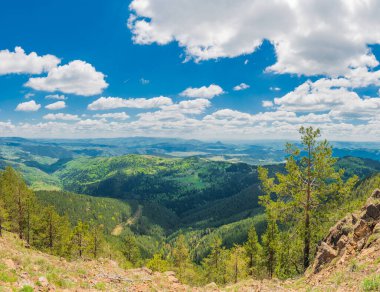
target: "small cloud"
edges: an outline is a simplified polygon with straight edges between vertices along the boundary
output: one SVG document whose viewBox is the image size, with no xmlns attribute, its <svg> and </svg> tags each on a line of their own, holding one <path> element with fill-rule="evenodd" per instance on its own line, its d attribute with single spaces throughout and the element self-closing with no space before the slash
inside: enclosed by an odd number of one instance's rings
<svg viewBox="0 0 380 292">
<path fill-rule="evenodd" d="M 32 100 L 28 102 L 25 102 L 18 104 L 15 110 L 18 111 L 33 112 L 38 111 L 41 107 L 41 105 L 36 103 L 34 100 Z"/>
<path fill-rule="evenodd" d="M 66 103 L 63 101 L 58 101 L 56 102 L 45 106 L 46 109 L 53 110 L 57 110 L 66 108 Z"/>
<path fill-rule="evenodd" d="M 242 83 L 238 85 L 233 88 L 234 91 L 239 91 L 247 89 L 250 87 L 249 85 L 245 83 Z"/>
<path fill-rule="evenodd" d="M 51 113 L 44 116 L 43 115 L 43 119 L 50 120 L 59 120 L 74 121 L 79 120 L 79 119 L 78 115 L 66 114 L 62 113 L 52 114 Z"/>
<path fill-rule="evenodd" d="M 282 89 L 279 87 L 270 87 L 269 89 L 272 91 L 279 91 Z"/>
<path fill-rule="evenodd" d="M 140 82 L 142 85 L 146 85 L 150 83 L 150 80 L 149 80 L 142 78 L 141 77 Z"/>
<path fill-rule="evenodd" d="M 209 87 L 203 86 L 199 88 L 194 88 L 190 87 L 180 93 L 181 96 L 193 98 L 202 98 L 211 99 L 216 96 L 220 95 L 224 93 L 224 91 L 219 85 L 211 84 Z"/>
<path fill-rule="evenodd" d="M 250 62 L 249 61 L 247 58 L 244 62 L 244 65 L 246 65 Z"/>
<path fill-rule="evenodd" d="M 265 107 L 273 107 L 273 102 L 272 101 L 264 100 L 262 102 L 262 106 Z"/>
<path fill-rule="evenodd" d="M 159 108 L 163 106 L 170 105 L 172 104 L 172 100 L 170 98 L 162 96 L 158 96 L 160 97 L 156 97 L 148 99 L 145 98 L 125 99 L 118 97 L 101 97 L 90 104 L 86 107 L 90 110 L 106 110 L 120 108 L 138 108 L 142 109 L 151 108 Z"/>
<path fill-rule="evenodd" d="M 23 98 L 28 99 L 32 97 L 36 95 L 33 93 L 28 93 L 23 96 L 25 97 Z"/>
<path fill-rule="evenodd" d="M 52 95 L 48 95 L 44 97 L 47 99 L 52 99 L 61 100 L 65 100 L 68 98 L 64 95 L 54 94 Z"/>
<path fill-rule="evenodd" d="M 117 113 L 113 113 L 99 114 L 95 114 L 94 117 L 97 118 L 108 118 L 120 120 L 125 120 L 129 118 L 129 115 L 127 113 L 123 112 L 119 112 Z"/>
</svg>

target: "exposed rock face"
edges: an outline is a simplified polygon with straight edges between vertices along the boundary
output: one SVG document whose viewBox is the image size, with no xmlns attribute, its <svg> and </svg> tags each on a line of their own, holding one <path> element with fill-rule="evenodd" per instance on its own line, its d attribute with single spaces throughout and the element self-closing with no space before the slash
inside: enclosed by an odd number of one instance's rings
<svg viewBox="0 0 380 292">
<path fill-rule="evenodd" d="M 329 233 L 320 244 L 317 248 L 316 258 L 312 267 L 312 271 L 314 274 L 319 272 L 325 265 L 331 262 L 335 259 L 339 260 L 339 262 L 343 262 L 348 258 L 355 255 L 358 252 L 369 247 L 374 242 L 380 239 L 380 190 L 376 189 L 368 200 L 366 204 L 362 209 L 360 214 L 351 214 L 347 216 L 330 229 Z"/>
</svg>

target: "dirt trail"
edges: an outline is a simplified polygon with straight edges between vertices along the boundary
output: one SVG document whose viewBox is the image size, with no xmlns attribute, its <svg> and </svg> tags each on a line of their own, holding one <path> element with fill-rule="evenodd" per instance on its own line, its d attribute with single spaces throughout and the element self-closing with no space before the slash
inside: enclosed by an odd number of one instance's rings
<svg viewBox="0 0 380 292">
<path fill-rule="evenodd" d="M 138 207 L 136 211 L 132 217 L 127 220 L 126 225 L 130 225 L 128 226 L 135 224 L 141 216 L 142 215 L 142 211 L 143 207 L 140 205 L 138 205 Z"/>
<path fill-rule="evenodd" d="M 133 215 L 132 217 L 128 218 L 128 219 L 125 224 L 126 226 L 130 226 L 134 224 L 138 221 L 142 214 L 142 209 L 144 208 L 140 205 L 138 205 L 138 207 L 136 211 Z M 112 230 L 111 234 L 115 236 L 119 236 L 123 231 L 124 227 L 124 223 L 123 223 L 115 226 L 116 227 Z"/>
</svg>

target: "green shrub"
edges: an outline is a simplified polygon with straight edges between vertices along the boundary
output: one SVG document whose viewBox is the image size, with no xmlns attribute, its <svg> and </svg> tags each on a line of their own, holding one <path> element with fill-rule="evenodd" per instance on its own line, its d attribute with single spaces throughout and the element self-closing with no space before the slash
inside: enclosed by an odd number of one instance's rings
<svg viewBox="0 0 380 292">
<path fill-rule="evenodd" d="M 364 291 L 379 291 L 380 289 L 380 275 L 372 275 L 372 276 L 365 278 L 362 283 L 362 287 Z"/>
<path fill-rule="evenodd" d="M 30 285 L 26 285 L 24 286 L 18 291 L 23 292 L 32 292 L 34 291 L 33 287 L 29 286 Z"/>
<path fill-rule="evenodd" d="M 14 272 L 6 271 L 0 271 L 0 281 L 4 282 L 13 283 L 17 281 L 17 277 Z"/>
</svg>

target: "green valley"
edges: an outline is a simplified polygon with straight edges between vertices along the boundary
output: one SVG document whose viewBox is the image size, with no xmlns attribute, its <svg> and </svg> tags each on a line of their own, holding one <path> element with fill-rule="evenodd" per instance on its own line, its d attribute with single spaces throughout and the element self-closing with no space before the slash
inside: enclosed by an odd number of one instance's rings
<svg viewBox="0 0 380 292">
<path fill-rule="evenodd" d="M 167 265 L 174 265 L 181 281 L 196 284 L 212 279 L 220 284 L 225 282 L 222 275 L 205 276 L 200 270 L 211 270 L 210 263 L 215 252 L 220 253 L 226 265 L 232 265 L 232 258 L 243 252 L 252 234 L 257 234 L 257 243 L 251 244 L 265 247 L 271 222 L 268 218 L 268 206 L 263 203 L 266 179 L 262 176 L 262 169 L 266 169 L 268 177 L 276 177 L 278 181 L 288 172 L 290 160 L 286 157 L 287 163 L 272 163 L 262 166 L 241 162 L 221 161 L 201 156 L 170 157 L 162 155 L 135 154 L 100 156 L 93 152 L 74 151 L 63 143 L 59 145 L 47 143 L 41 149 L 36 145 L 23 145 L 30 143 L 23 141 L 15 144 L 9 143 L 1 148 L 0 167 L 10 165 L 20 172 L 34 192 L 38 208 L 42 208 L 42 215 L 35 214 L 37 227 L 30 231 L 38 237 L 44 227 L 43 221 L 53 210 L 58 213 L 51 218 L 61 218 L 64 230 L 72 230 L 58 236 L 67 238 L 60 244 L 67 245 L 63 251 L 55 249 L 54 254 L 75 258 L 78 251 L 75 241 L 78 232 L 82 232 L 89 249 L 83 248 L 86 257 L 93 257 L 93 241 L 97 242 L 97 230 L 101 231 L 103 239 L 99 246 L 104 256 L 114 258 L 124 267 L 147 265 L 158 271 L 165 271 Z M 371 191 L 379 185 L 380 162 L 375 159 L 347 156 L 332 161 L 333 168 L 344 180 L 334 187 L 345 189 L 341 184 L 356 175 L 359 182 L 347 187 L 347 192 L 339 201 L 339 206 L 328 207 L 330 199 L 326 197 L 323 217 L 328 220 L 319 222 L 317 238 L 330 228 L 332 223 L 362 205 Z M 299 253 L 300 242 L 295 243 L 290 250 L 283 246 L 294 227 L 278 219 L 278 230 L 279 257 L 276 261 L 287 266 L 285 250 L 290 253 Z M 295 276 L 302 267 L 298 261 L 294 268 L 288 269 L 279 266 L 273 272 L 279 277 Z M 183 251 L 189 260 L 184 271 L 176 265 L 176 254 Z M 257 265 L 267 268 L 265 260 L 266 250 L 260 250 L 261 258 Z M 48 251 L 48 246 L 32 239 L 31 244 Z M 264 277 L 262 273 L 255 272 L 257 277 Z M 269 198 L 275 198 L 274 191 Z M 313 239 L 313 249 L 317 242 Z"/>
</svg>

